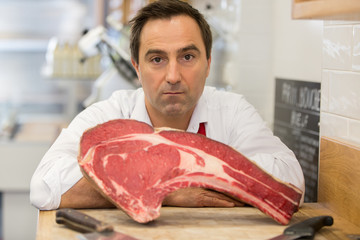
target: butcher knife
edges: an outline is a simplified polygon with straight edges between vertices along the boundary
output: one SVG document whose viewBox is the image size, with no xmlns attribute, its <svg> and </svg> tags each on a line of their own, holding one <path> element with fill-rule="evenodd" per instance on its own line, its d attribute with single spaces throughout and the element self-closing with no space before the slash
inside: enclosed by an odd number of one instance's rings
<svg viewBox="0 0 360 240">
<path fill-rule="evenodd" d="M 58 224 L 62 224 L 70 228 L 79 232 L 84 233 L 84 234 L 78 236 L 79 239 L 90 240 L 94 240 L 98 239 L 105 240 L 138 240 L 138 239 L 119 232 L 114 231 L 113 226 L 104 222 L 98 220 L 86 214 L 76 210 L 67 208 L 57 210 L 56 215 L 56 221 Z"/>
<path fill-rule="evenodd" d="M 331 226 L 333 223 L 333 218 L 330 216 L 319 216 L 311 218 L 310 218 L 306 220 L 288 227 L 284 230 L 283 234 L 270 239 L 268 240 L 283 240 L 304 239 L 313 239 L 315 235 L 316 232 L 324 226 Z"/>
</svg>

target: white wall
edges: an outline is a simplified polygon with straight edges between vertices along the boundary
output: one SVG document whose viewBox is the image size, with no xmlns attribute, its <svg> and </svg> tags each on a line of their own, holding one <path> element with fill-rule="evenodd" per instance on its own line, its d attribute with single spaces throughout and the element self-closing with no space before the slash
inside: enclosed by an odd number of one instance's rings
<svg viewBox="0 0 360 240">
<path fill-rule="evenodd" d="M 347 21 L 325 21 L 324 27 L 323 48 L 323 66 L 321 110 L 320 121 L 320 135 L 339 139 L 347 141 L 360 145 L 360 21 L 355 22 Z"/>
<path fill-rule="evenodd" d="M 29 191 L 18 191 L 14 192 L 7 192 L 3 193 L 3 240 L 31 240 L 35 239 L 37 222 L 38 210 L 34 207 L 30 205 L 29 200 Z"/>
<path fill-rule="evenodd" d="M 215 20 L 220 19 L 217 23 L 223 28 L 226 34 L 222 34 L 223 42 L 215 42 L 214 49 L 218 48 L 224 51 L 220 57 L 213 54 L 212 69 L 208 82 L 212 83 L 216 81 L 218 77 L 222 75 L 222 84 L 230 86 L 230 90 L 244 95 L 249 102 L 254 105 L 270 128 L 273 124 L 274 106 L 275 78 L 282 78 L 317 82 L 321 82 L 322 41 L 323 20 L 291 20 L 291 1 L 287 0 L 215 0 L 211 1 L 193 0 L 193 5 L 201 11 L 207 13 Z M 206 9 L 205 5 L 210 2 L 215 8 L 209 13 Z M 216 66 L 222 65 L 220 69 Z"/>
<path fill-rule="evenodd" d="M 274 82 L 272 76 L 272 48 L 273 42 L 272 17 L 273 19 L 272 6 L 273 2 L 266 0 L 243 0 L 241 7 L 241 16 L 239 28 L 234 37 L 235 42 L 229 51 L 228 58 L 230 62 L 225 67 L 225 71 L 224 80 L 233 86 L 233 91 L 243 94 L 250 103 L 258 110 L 260 114 L 271 128 L 273 120 L 273 110 Z"/>
<path fill-rule="evenodd" d="M 215 84 L 218 87 L 224 87 L 231 91 L 239 93 L 245 96 L 248 101 L 255 106 L 268 125 L 272 126 L 272 114 L 273 110 L 272 101 L 273 97 L 272 64 L 272 1 L 266 0 L 216 0 L 210 1 L 196 0 L 192 0 L 193 5 L 206 15 L 211 24 L 216 26 L 215 30 L 219 29 L 220 40 L 215 38 L 213 49 L 212 64 L 209 78 L 207 80 L 209 85 Z M 210 10 L 205 10 L 208 3 L 214 7 Z"/>
<path fill-rule="evenodd" d="M 322 50 L 322 44 L 323 24 L 323 20 L 292 20 L 291 15 L 291 1 L 287 0 L 275 0 L 273 7 L 273 29 L 274 33 L 273 58 L 273 71 L 274 77 L 308 81 L 317 82 L 321 82 Z"/>
<path fill-rule="evenodd" d="M 6 240 L 12 240 L 35 239 L 38 210 L 30 204 L 29 193 L 30 180 L 39 162 L 44 154 L 50 146 L 52 142 L 31 142 L 13 141 L 5 143 L 3 141 L 0 145 L 1 160 L 0 161 L 0 191 L 2 194 L 2 215 L 3 239 Z M 38 131 L 38 137 L 42 133 Z M 22 126 L 23 130 L 26 127 Z"/>
</svg>

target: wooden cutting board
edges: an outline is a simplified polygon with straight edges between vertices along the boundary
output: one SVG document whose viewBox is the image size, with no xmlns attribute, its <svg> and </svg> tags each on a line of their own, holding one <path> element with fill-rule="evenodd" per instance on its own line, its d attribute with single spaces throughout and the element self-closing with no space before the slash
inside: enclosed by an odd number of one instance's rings
<svg viewBox="0 0 360 240">
<path fill-rule="evenodd" d="M 213 240 L 217 239 L 226 240 L 241 239 L 262 240 L 271 238 L 282 233 L 286 227 L 279 224 L 255 208 L 250 207 L 228 208 L 181 208 L 163 207 L 161 210 L 161 216 L 153 222 L 146 224 L 141 224 L 134 221 L 121 211 L 117 209 L 93 209 L 79 210 L 98 219 L 114 225 L 115 230 L 143 240 L 188 240 L 192 239 L 197 240 Z M 291 224 L 304 220 L 310 217 L 322 215 L 333 215 L 335 224 L 331 227 L 324 227 L 315 237 L 316 240 L 334 239 L 347 239 L 345 234 L 360 234 L 360 228 L 337 216 L 321 205 L 316 203 L 306 203 L 293 217 L 290 223 Z M 36 240 L 55 239 L 76 239 L 78 233 L 63 226 L 55 223 L 55 211 L 40 211 Z"/>
</svg>

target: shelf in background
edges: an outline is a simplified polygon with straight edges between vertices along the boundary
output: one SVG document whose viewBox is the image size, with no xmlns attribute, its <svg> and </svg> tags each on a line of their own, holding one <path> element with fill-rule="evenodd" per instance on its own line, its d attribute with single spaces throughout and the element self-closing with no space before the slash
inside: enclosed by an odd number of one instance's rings
<svg viewBox="0 0 360 240">
<path fill-rule="evenodd" d="M 293 0 L 292 5 L 292 19 L 311 19 L 334 20 L 360 20 L 360 0 Z"/>
<path fill-rule="evenodd" d="M 46 52 L 47 46 L 49 40 L 47 39 L 42 39 L 32 38 L 34 39 L 28 38 L 0 38 L 0 52 Z"/>
</svg>

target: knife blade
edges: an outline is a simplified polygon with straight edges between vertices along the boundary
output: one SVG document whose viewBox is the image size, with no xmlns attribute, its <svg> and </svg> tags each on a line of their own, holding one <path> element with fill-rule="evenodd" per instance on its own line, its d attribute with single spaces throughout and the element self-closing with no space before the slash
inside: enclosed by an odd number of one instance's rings
<svg viewBox="0 0 360 240">
<path fill-rule="evenodd" d="M 69 208 L 65 208 L 56 210 L 56 221 L 58 224 L 62 224 L 74 230 L 85 234 L 79 235 L 78 238 L 80 239 L 95 240 L 93 239 L 120 240 L 138 240 L 138 239 L 119 232 L 114 231 L 113 226 L 107 223 L 98 220 L 86 214 L 76 210 Z"/>
<path fill-rule="evenodd" d="M 101 233 L 97 232 L 82 234 L 83 235 L 79 235 L 76 237 L 80 240 L 138 240 L 138 239 L 125 234 L 113 231 L 114 232 L 105 232 Z"/>
<path fill-rule="evenodd" d="M 268 240 L 287 240 L 300 239 L 298 238 L 305 239 L 313 239 L 314 237 L 316 232 L 320 229 L 325 226 L 331 226 L 333 223 L 333 218 L 330 216 L 318 216 L 316 217 L 310 218 L 306 220 L 288 227 L 284 230 L 283 234 L 270 239 Z"/>
</svg>

